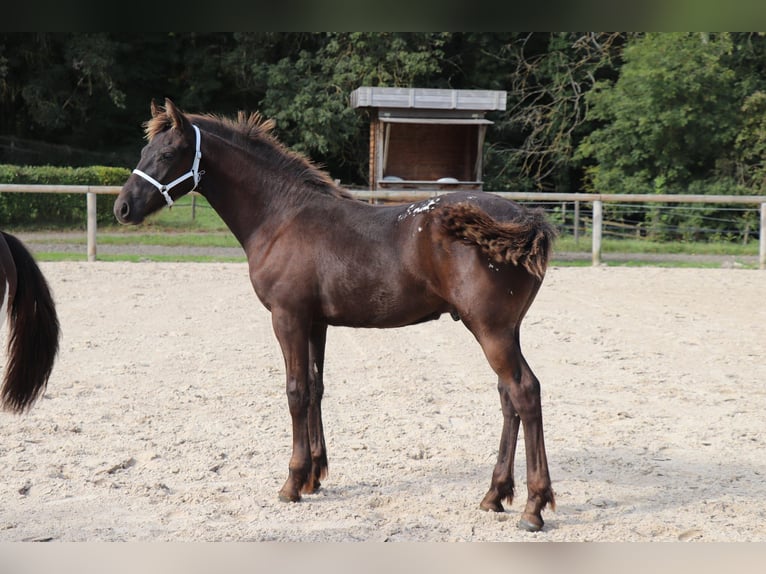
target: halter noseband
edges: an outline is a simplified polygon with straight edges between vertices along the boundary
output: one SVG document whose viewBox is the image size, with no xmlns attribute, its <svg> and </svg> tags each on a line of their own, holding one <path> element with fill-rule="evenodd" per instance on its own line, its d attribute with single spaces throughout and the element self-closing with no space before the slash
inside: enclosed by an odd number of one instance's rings
<svg viewBox="0 0 766 574">
<path fill-rule="evenodd" d="M 196 137 L 196 149 L 192 167 L 190 171 L 166 185 L 160 183 L 149 175 L 138 169 L 132 171 L 156 187 L 163 196 L 168 206 L 172 206 L 174 202 L 169 194 L 169 190 L 190 177 L 194 179 L 194 187 L 189 191 L 194 191 L 197 187 L 202 174 L 199 170 L 199 164 L 202 156 L 200 147 L 201 141 L 200 129 L 195 125 L 192 125 L 195 131 Z"/>
</svg>

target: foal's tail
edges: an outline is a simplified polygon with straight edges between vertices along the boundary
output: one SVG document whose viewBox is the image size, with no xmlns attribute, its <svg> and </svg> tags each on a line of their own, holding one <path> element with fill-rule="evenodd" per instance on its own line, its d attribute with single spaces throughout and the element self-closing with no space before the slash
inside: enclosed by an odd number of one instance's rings
<svg viewBox="0 0 766 574">
<path fill-rule="evenodd" d="M 476 205 L 468 203 L 457 203 L 443 206 L 441 210 L 441 219 L 443 227 L 452 235 L 468 243 L 475 244 L 495 263 L 510 263 L 523 266 L 528 272 L 538 279 L 542 279 L 545 273 L 557 230 L 545 219 L 543 211 L 538 209 L 528 210 L 522 208 L 517 218 L 511 221 L 499 221 L 494 219 Z"/>
<path fill-rule="evenodd" d="M 9 322 L 8 360 L 0 394 L 0 401 L 5 409 L 19 413 L 28 409 L 42 393 L 47 385 L 58 350 L 60 327 L 53 299 L 48 284 L 34 259 L 20 241 L 11 235 L 1 232 L 8 246 L 17 269 L 17 290 L 8 310 Z"/>
</svg>

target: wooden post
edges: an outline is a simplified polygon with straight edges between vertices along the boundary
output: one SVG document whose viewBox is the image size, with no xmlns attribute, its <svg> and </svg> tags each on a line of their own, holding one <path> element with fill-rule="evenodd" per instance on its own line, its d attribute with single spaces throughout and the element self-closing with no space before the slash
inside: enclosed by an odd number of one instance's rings
<svg viewBox="0 0 766 574">
<path fill-rule="evenodd" d="M 378 142 L 377 144 L 378 122 L 374 119 L 370 124 L 369 153 L 369 189 L 374 191 L 377 187 L 377 181 L 376 163 L 375 159 L 377 156 Z M 369 200 L 369 203 L 374 203 L 374 199 L 372 195 Z"/>
<path fill-rule="evenodd" d="M 87 258 L 88 262 L 92 262 L 96 261 L 96 245 L 97 223 L 97 194 L 90 191 L 86 193 L 87 200 Z"/>
<path fill-rule="evenodd" d="M 566 229 L 567 211 L 567 204 L 566 202 L 562 202 L 562 216 L 561 225 L 562 229 Z"/>
<path fill-rule="evenodd" d="M 760 224 L 759 257 L 759 266 L 761 270 L 766 270 L 766 203 L 761 203 L 760 208 Z"/>
<path fill-rule="evenodd" d="M 574 205 L 574 237 L 575 245 L 579 245 L 579 230 L 580 208 L 580 202 L 575 200 Z"/>
<path fill-rule="evenodd" d="M 478 139 L 477 154 L 474 169 L 474 173 L 473 177 L 475 182 L 476 181 L 482 182 L 479 189 L 483 189 L 483 152 L 487 125 L 478 125 Z"/>
<path fill-rule="evenodd" d="M 602 204 L 602 200 L 595 200 L 593 203 L 592 239 L 592 262 L 593 266 L 599 266 L 601 262 L 602 224 L 603 217 Z"/>
</svg>

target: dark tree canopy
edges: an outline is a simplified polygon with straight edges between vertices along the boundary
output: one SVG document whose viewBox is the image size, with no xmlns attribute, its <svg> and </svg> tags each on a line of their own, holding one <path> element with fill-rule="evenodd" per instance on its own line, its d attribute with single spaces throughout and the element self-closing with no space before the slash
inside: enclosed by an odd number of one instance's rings
<svg viewBox="0 0 766 574">
<path fill-rule="evenodd" d="M 364 187 L 367 175 L 368 117 L 348 105 L 349 93 L 361 85 L 507 90 L 507 111 L 491 114 L 485 150 L 485 189 L 701 193 L 763 193 L 766 170 L 766 38 L 758 33 L 503 33 L 455 32 L 431 33 L 108 33 L 0 33 L 0 163 L 131 165 L 143 143 L 141 123 L 147 119 L 150 99 L 170 97 L 185 111 L 233 114 L 240 110 L 260 112 L 276 121 L 276 135 L 287 145 L 312 157 L 345 183 Z"/>
</svg>

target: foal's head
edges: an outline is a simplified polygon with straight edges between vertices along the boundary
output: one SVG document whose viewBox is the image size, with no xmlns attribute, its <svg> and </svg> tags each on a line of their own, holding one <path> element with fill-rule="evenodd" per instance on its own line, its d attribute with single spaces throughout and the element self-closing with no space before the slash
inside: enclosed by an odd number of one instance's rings
<svg viewBox="0 0 766 574">
<path fill-rule="evenodd" d="M 171 100 L 166 99 L 164 108 L 151 103 L 152 118 L 145 123 L 147 144 L 142 150 L 140 160 L 136 168 L 124 185 L 114 204 L 114 214 L 121 223 L 139 224 L 147 216 L 157 211 L 193 189 L 196 185 L 199 176 L 198 165 L 195 161 L 196 147 L 199 140 L 194 128 L 187 118 L 178 110 Z"/>
</svg>

